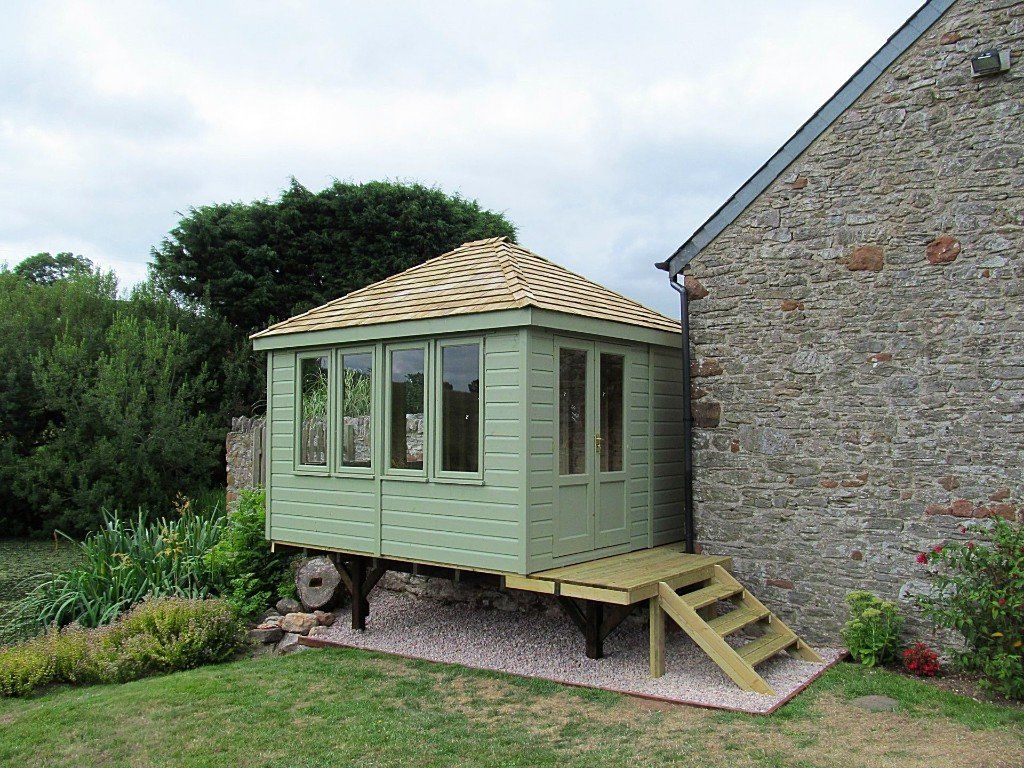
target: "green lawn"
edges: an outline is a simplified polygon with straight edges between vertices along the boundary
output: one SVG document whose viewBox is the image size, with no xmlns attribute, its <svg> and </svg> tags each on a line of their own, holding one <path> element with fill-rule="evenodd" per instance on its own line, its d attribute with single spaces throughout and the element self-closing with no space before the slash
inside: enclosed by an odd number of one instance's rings
<svg viewBox="0 0 1024 768">
<path fill-rule="evenodd" d="M 42 572 L 63 570 L 76 562 L 77 552 L 73 544 L 60 537 L 57 542 L 52 540 L 46 541 L 0 539 L 0 615 L 12 603 L 24 595 L 27 578 Z"/>
<path fill-rule="evenodd" d="M 1024 712 L 956 696 L 894 674 L 841 664 L 776 716 L 753 717 L 643 701 L 624 696 L 350 650 L 322 650 L 285 657 L 269 656 L 116 686 L 58 689 L 27 700 L 0 700 L 0 766 L 351 766 L 633 766 L 637 765 L 811 767 L 966 766 L 1020 768 L 1024 763 Z M 849 699 L 867 692 L 886 693 L 901 701 L 900 712 L 871 714 L 850 706 Z"/>
</svg>

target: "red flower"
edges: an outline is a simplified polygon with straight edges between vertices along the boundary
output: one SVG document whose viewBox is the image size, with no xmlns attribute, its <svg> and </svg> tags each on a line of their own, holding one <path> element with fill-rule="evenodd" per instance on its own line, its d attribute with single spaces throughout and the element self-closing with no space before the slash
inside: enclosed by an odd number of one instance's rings
<svg viewBox="0 0 1024 768">
<path fill-rule="evenodd" d="M 919 564 L 925 564 L 927 561 L 927 555 L 924 553 L 919 553 L 916 558 L 916 562 Z"/>
<path fill-rule="evenodd" d="M 1005 605 L 1006 601 L 1006 598 L 999 598 L 998 601 L 998 605 L 1002 606 Z"/>
<path fill-rule="evenodd" d="M 938 673 L 940 666 L 937 653 L 925 644 L 920 642 L 904 651 L 902 657 L 904 667 L 907 671 L 920 676 L 933 676 Z"/>
<path fill-rule="evenodd" d="M 962 534 L 966 534 L 967 530 L 965 526 L 961 526 L 958 531 Z"/>
<path fill-rule="evenodd" d="M 972 539 L 972 541 L 969 541 L 966 545 L 967 549 L 971 550 L 975 547 L 975 543 Z"/>
<path fill-rule="evenodd" d="M 937 545 L 932 548 L 932 552 L 936 554 L 937 554 L 941 553 L 943 549 L 943 545 Z"/>
</svg>

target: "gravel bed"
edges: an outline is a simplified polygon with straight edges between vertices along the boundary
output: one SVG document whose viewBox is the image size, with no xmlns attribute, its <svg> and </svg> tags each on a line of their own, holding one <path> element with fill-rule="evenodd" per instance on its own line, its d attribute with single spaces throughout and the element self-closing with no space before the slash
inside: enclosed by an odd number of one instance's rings
<svg viewBox="0 0 1024 768">
<path fill-rule="evenodd" d="M 581 632 L 565 617 L 555 612 L 512 612 L 418 599 L 407 594 L 381 590 L 373 596 L 366 632 L 352 630 L 342 614 L 336 624 L 319 632 L 315 639 L 341 645 L 596 688 L 606 689 L 679 703 L 765 714 L 783 704 L 844 655 L 843 649 L 816 648 L 826 662 L 826 666 L 799 661 L 783 654 L 758 666 L 758 670 L 777 693 L 774 697 L 741 691 L 682 631 L 666 637 L 667 672 L 661 679 L 648 678 L 648 635 L 646 622 L 626 621 L 604 642 L 605 659 L 586 659 Z"/>
</svg>

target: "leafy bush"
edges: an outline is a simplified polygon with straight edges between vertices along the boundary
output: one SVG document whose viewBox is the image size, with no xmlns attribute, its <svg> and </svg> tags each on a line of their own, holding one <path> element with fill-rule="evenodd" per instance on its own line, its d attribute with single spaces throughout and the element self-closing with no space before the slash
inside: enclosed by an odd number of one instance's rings
<svg viewBox="0 0 1024 768">
<path fill-rule="evenodd" d="M 853 658 L 867 666 L 875 666 L 889 662 L 895 658 L 900 646 L 900 632 L 903 621 L 894 602 L 884 600 L 866 591 L 855 591 L 848 594 L 846 599 L 851 611 L 851 617 L 842 630 L 843 637 Z"/>
<path fill-rule="evenodd" d="M 279 595 L 288 595 L 294 588 L 289 556 L 281 553 L 272 553 L 265 535 L 265 493 L 261 490 L 249 490 L 241 492 L 237 508 L 228 514 L 220 539 L 206 557 L 206 563 L 226 600 L 244 617 L 251 617 L 263 610 Z"/>
<path fill-rule="evenodd" d="M 997 518 L 961 530 L 975 535 L 976 539 L 939 546 L 918 556 L 918 561 L 937 568 L 933 592 L 917 599 L 925 613 L 940 626 L 954 630 L 964 637 L 965 648 L 953 652 L 958 665 L 966 671 L 981 674 L 987 687 L 1011 698 L 1024 699 L 1024 532 L 1024 525 Z"/>
<path fill-rule="evenodd" d="M 939 672 L 940 666 L 938 654 L 924 643 L 919 642 L 903 651 L 902 658 L 903 666 L 906 671 L 912 674 L 923 677 L 933 677 Z"/>
<path fill-rule="evenodd" d="M 101 679 L 111 682 L 122 682 L 153 673 L 160 673 L 193 668 L 206 664 L 222 662 L 236 654 L 247 643 L 244 628 L 231 607 L 223 600 L 211 599 L 203 600 L 172 598 L 144 601 L 101 635 L 95 655 L 95 663 Z"/>
<path fill-rule="evenodd" d="M 16 604 L 7 619 L 11 626 L 22 631 L 64 626 L 74 621 L 86 627 L 96 627 L 110 622 L 121 613 L 147 597 L 172 596 L 200 598 L 210 595 L 214 582 L 204 557 L 219 539 L 224 526 L 223 517 L 192 514 L 187 507 L 179 508 L 177 518 L 161 518 L 149 524 L 141 512 L 131 521 L 105 513 L 103 528 L 78 544 L 81 564 L 64 572 L 50 575 Z"/>
<path fill-rule="evenodd" d="M 110 626 L 96 629 L 74 628 L 51 632 L 20 644 L 0 649 L 0 696 L 23 696 L 42 686 L 52 683 L 126 682 L 149 674 L 170 672 L 228 660 L 246 646 L 245 628 L 225 601 L 213 599 L 160 598 L 143 602 Z"/>
<path fill-rule="evenodd" d="M 54 659 L 47 649 L 46 643 L 39 639 L 27 643 L 0 649 L 0 696 L 9 697 L 26 695 L 36 688 L 54 680 Z"/>
</svg>

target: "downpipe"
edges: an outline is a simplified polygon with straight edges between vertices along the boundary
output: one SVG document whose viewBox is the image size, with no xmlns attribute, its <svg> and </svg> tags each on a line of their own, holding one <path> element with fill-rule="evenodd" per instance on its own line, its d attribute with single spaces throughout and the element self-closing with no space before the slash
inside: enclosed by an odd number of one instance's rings
<svg viewBox="0 0 1024 768">
<path fill-rule="evenodd" d="M 679 293 L 680 301 L 682 363 L 683 447 L 684 495 L 683 505 L 684 527 L 684 540 L 686 552 L 692 554 L 696 553 L 696 538 L 693 493 L 693 431 L 690 340 L 690 324 L 687 292 L 685 286 L 685 274 L 681 284 L 677 274 L 670 274 L 669 280 L 671 287 Z"/>
</svg>

